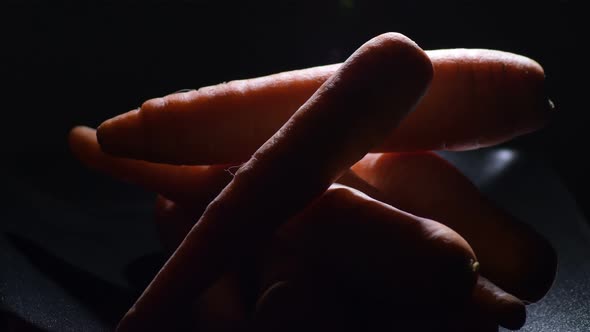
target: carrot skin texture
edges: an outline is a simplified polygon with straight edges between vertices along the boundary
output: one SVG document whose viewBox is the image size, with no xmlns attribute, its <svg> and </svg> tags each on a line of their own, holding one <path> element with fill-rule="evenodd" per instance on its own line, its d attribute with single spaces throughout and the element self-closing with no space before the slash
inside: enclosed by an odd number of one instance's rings
<svg viewBox="0 0 590 332">
<path fill-rule="evenodd" d="M 202 212 L 208 203 L 230 182 L 233 177 L 230 172 L 232 165 L 177 165 L 161 164 L 138 160 L 111 156 L 103 152 L 97 142 L 95 130 L 87 127 L 79 126 L 71 130 L 69 136 L 69 145 L 74 156 L 90 169 L 105 173 L 124 182 L 135 184 L 147 190 L 158 193 L 175 202 L 195 209 L 200 208 Z M 195 203 L 206 204 L 196 208 Z"/>
<path fill-rule="evenodd" d="M 110 154 L 158 162 L 177 164 L 219 164 L 244 162 L 287 121 L 290 117 L 341 65 L 336 64 L 287 72 L 251 79 L 235 81 L 146 101 L 140 108 L 105 121 L 98 129 L 98 136 L 102 149 Z M 544 127 L 552 112 L 544 92 L 544 70 L 538 63 L 526 57 L 501 51 L 476 49 L 451 49 L 426 52 L 434 65 L 434 76 L 430 87 L 414 112 L 408 116 L 374 148 L 372 152 L 442 150 L 462 150 L 493 145 Z"/>
<path fill-rule="evenodd" d="M 445 50 L 428 51 L 435 68 L 435 73 L 431 87 L 416 112 L 411 115 L 373 152 L 443 150 L 460 151 L 495 145 L 516 137 L 542 128 L 550 118 L 554 106 L 547 98 L 544 85 L 545 77 L 543 68 L 536 62 L 526 57 L 506 52 L 475 49 L 456 49 L 452 55 Z"/>
<path fill-rule="evenodd" d="M 434 219 L 450 227 L 462 235 L 473 247 L 481 264 L 481 273 L 499 287 L 525 301 L 535 302 L 541 299 L 551 287 L 555 278 L 557 266 L 557 257 L 552 245 L 531 227 L 507 213 L 480 193 L 473 183 L 452 165 L 432 152 L 425 153 L 397 153 L 369 154 L 352 167 L 353 171 L 383 194 L 384 201 L 405 211 L 422 217 Z"/>
<path fill-rule="evenodd" d="M 267 240 L 278 226 L 299 211 L 324 192 L 328 186 L 374 146 L 413 108 L 426 89 L 432 77 L 432 66 L 426 54 L 410 40 L 400 34 L 388 33 L 374 38 L 359 48 L 345 63 L 290 119 L 274 136 L 270 138 L 236 174 L 233 180 L 208 207 L 202 217 L 119 324 L 118 331 L 140 331 L 164 329 L 173 322 L 174 308 L 182 306 L 198 295 L 233 263 L 255 251 L 256 247 Z M 290 178 L 283 175 L 296 173 L 301 176 Z M 389 91 L 397 91 L 393 96 Z"/>
<path fill-rule="evenodd" d="M 102 149 L 110 154 L 151 161 L 175 164 L 220 164 L 244 162 L 293 115 L 296 110 L 330 77 L 336 72 L 340 65 L 330 65 L 307 70 L 286 72 L 253 79 L 232 81 L 187 92 L 172 94 L 162 98 L 155 98 L 144 102 L 141 107 L 106 121 L 99 126 L 97 134 Z"/>
</svg>

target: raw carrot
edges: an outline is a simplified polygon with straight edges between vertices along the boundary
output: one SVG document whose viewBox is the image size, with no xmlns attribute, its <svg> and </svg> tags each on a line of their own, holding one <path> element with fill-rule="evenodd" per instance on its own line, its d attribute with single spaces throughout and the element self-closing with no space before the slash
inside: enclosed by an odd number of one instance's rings
<svg viewBox="0 0 590 332">
<path fill-rule="evenodd" d="M 415 105 L 425 91 L 432 76 L 432 66 L 426 54 L 413 42 L 400 34 L 388 33 L 374 38 L 359 48 L 316 92 L 238 171 L 232 181 L 208 207 L 198 222 L 119 324 L 118 331 L 142 331 L 171 329 L 179 309 L 196 297 L 224 272 L 231 265 L 255 252 L 255 248 L 265 243 L 279 225 L 300 211 L 325 191 L 329 185 L 385 137 Z M 465 267 L 473 258 L 465 254 Z M 291 173 L 298 177 L 288 177 Z"/>
<path fill-rule="evenodd" d="M 312 311 L 304 324 L 317 327 L 318 318 L 326 319 L 328 324 L 347 326 L 372 323 L 364 326 L 367 331 L 375 327 L 386 329 L 385 322 L 393 326 L 411 315 L 435 315 L 459 310 L 469 299 L 477 277 L 465 260 L 475 258 L 466 241 L 449 228 L 435 221 L 414 216 L 373 199 L 357 190 L 340 185 L 333 185 L 328 191 L 300 214 L 281 227 L 268 251 L 269 257 L 266 262 L 262 280 L 262 291 L 283 280 L 300 285 L 302 293 L 308 293 L 311 297 L 302 305 Z M 303 316 L 300 310 L 291 315 Z M 396 312 L 394 321 L 391 312 Z M 416 329 L 420 322 L 414 322 Z"/>
<path fill-rule="evenodd" d="M 518 330 L 526 323 L 526 308 L 524 303 L 516 297 L 506 292 L 484 277 L 480 275 L 478 278 L 472 294 L 474 304 L 477 310 L 492 318 L 496 322 L 503 327 L 513 330 Z"/>
<path fill-rule="evenodd" d="M 419 305 L 421 314 L 429 307 L 435 307 L 439 310 L 440 303 L 444 301 L 444 311 L 458 311 L 469 296 L 474 280 L 461 258 L 469 248 L 468 244 L 452 230 L 434 221 L 416 217 L 371 199 L 356 190 L 334 185 L 309 207 L 280 227 L 278 231 L 272 238 L 272 242 L 261 251 L 268 255 L 266 259 L 256 258 L 262 268 L 257 277 L 258 282 L 250 285 L 252 291 L 258 288 L 263 291 L 278 280 L 292 280 L 317 296 L 305 305 L 311 306 L 323 299 L 322 315 L 340 301 L 330 295 L 338 292 L 344 298 L 353 298 L 359 302 L 348 309 L 357 312 L 356 318 L 360 317 L 360 313 L 368 314 L 371 310 L 367 304 L 376 301 L 386 301 L 380 311 L 387 311 L 402 306 L 409 312 Z M 177 214 L 183 208 L 171 202 L 163 207 L 161 225 L 177 239 L 182 237 L 186 225 L 193 220 L 183 213 Z M 217 296 L 220 301 L 234 303 L 242 298 L 228 299 L 223 290 L 217 286 L 207 290 L 207 298 Z M 299 318 L 310 320 L 306 324 L 317 325 L 311 317 L 305 317 L 298 312 Z M 494 303 L 491 298 L 493 308 L 483 308 L 491 311 L 496 307 L 502 307 L 504 303 Z M 427 237 L 423 233 L 436 233 L 437 237 Z M 260 302 L 265 302 L 264 295 L 259 292 Z M 389 315 L 380 317 L 391 323 Z M 321 289 L 315 289 L 314 285 L 321 285 Z"/>
<path fill-rule="evenodd" d="M 183 205 L 190 206 L 194 209 L 200 208 L 204 209 L 209 202 L 230 182 L 233 177 L 231 173 L 235 166 L 229 165 L 213 165 L 209 166 L 199 165 L 184 166 L 161 164 L 112 156 L 102 152 L 97 142 L 95 130 L 87 127 L 78 126 L 71 130 L 69 136 L 69 143 L 71 151 L 82 163 L 91 169 L 105 173 L 119 180 L 141 186 L 145 189 L 161 194 L 167 198 Z M 197 206 L 198 202 L 205 205 Z"/>
<path fill-rule="evenodd" d="M 114 156 L 104 153 L 99 146 L 94 129 L 82 126 L 76 126 L 69 133 L 69 146 L 74 156 L 90 169 L 107 174 L 118 180 L 136 185 L 163 196 L 157 200 L 157 204 L 162 204 L 162 211 L 168 210 L 165 206 L 171 204 L 166 199 L 182 206 L 186 211 L 181 213 L 189 213 L 192 220 L 189 229 L 208 205 L 233 178 L 233 173 L 239 169 L 239 165 L 173 165 L 156 163 Z M 349 170 L 338 181 L 365 192 L 376 199 L 376 190 Z"/>
<path fill-rule="evenodd" d="M 338 211 L 320 211 L 333 208 L 325 205 L 326 198 L 322 197 L 310 207 L 314 212 L 304 212 L 280 227 L 268 247 L 263 250 L 266 256 L 259 265 L 262 269 L 258 278 L 258 286 L 253 283 L 250 287 L 259 288 L 258 302 L 263 304 L 261 324 L 285 324 L 280 313 L 276 317 L 272 317 L 277 310 L 285 310 L 285 303 L 280 304 L 275 308 L 275 299 L 264 299 L 267 294 L 275 284 L 287 280 L 293 281 L 296 277 L 309 272 L 301 263 L 307 257 L 313 257 L 315 261 L 326 261 L 328 265 L 349 258 L 351 249 L 355 251 L 353 258 L 366 259 L 377 257 L 375 253 L 368 252 L 362 244 L 366 241 L 375 242 L 377 238 L 363 239 L 357 235 L 373 231 L 376 223 L 389 223 L 385 220 L 376 220 L 366 223 L 367 217 L 356 217 L 357 209 L 350 214 L 338 207 L 351 207 L 351 202 L 341 201 L 335 204 Z M 506 328 L 517 329 L 524 324 L 526 317 L 524 305 L 519 299 L 501 289 L 480 275 L 470 301 L 477 306 L 477 311 L 486 315 L 488 319 Z M 156 206 L 156 222 L 166 248 L 176 248 L 188 232 L 201 212 L 194 212 L 159 196 Z M 357 189 L 374 198 L 381 197 L 380 201 L 387 201 L 382 193 L 351 172 L 347 172 L 338 182 L 351 183 Z M 348 241 L 329 241 L 337 248 L 327 251 L 321 247 L 324 243 L 316 241 L 304 241 L 304 238 L 340 238 L 349 236 Z M 391 254 L 390 259 L 395 256 L 395 247 L 401 246 L 394 236 L 388 236 L 384 246 L 390 245 L 392 249 L 377 254 Z M 387 275 L 391 270 L 382 271 L 383 267 L 373 266 L 373 270 L 362 270 L 364 274 Z M 387 279 L 390 284 L 381 286 L 391 289 L 399 288 L 398 275 Z M 345 233 L 352 228 L 340 227 L 340 223 L 346 224 L 341 220 L 349 220 L 349 224 L 360 223 L 351 232 Z M 398 233 L 405 234 L 396 229 L 400 220 L 410 217 L 402 215 L 403 219 L 398 216 L 390 226 Z M 350 280 L 350 285 L 360 280 L 353 276 L 359 271 L 346 274 L 345 278 Z M 337 217 L 323 218 L 316 216 L 325 214 L 344 213 Z M 441 283 L 444 278 L 437 274 L 437 280 L 430 281 L 434 284 Z M 343 244 L 343 248 L 337 249 L 338 243 Z M 426 222 L 418 218 L 415 222 Z M 393 216 L 400 211 L 393 210 Z M 327 224 L 329 218 L 334 224 Z M 415 268 L 401 270 L 411 270 L 417 272 Z M 418 302 L 423 300 L 413 296 Z M 328 235 L 331 231 L 336 235 Z M 360 203 L 353 201 L 352 205 Z M 408 254 L 409 248 L 404 248 Z M 397 264 L 398 269 L 403 264 Z M 293 299 L 283 299 L 288 302 Z M 346 262 L 353 265 L 358 263 Z M 363 248 L 354 247 L 355 244 Z"/>
<path fill-rule="evenodd" d="M 373 154 L 367 156 L 353 167 L 364 178 L 360 178 L 352 172 L 348 172 L 336 181 L 362 191 L 372 197 L 411 213 L 439 221 L 451 227 L 467 238 L 483 264 L 483 274 L 505 289 L 529 302 L 537 301 L 545 295 L 552 283 L 555 273 L 556 260 L 555 253 L 550 244 L 531 228 L 502 210 L 494 203 L 484 198 L 474 185 L 454 167 L 433 153 L 405 153 L 401 154 Z M 71 133 L 72 145 L 75 154 L 89 167 L 100 170 L 120 179 L 135 183 L 155 192 L 162 193 L 173 202 L 160 199 L 159 213 L 182 215 L 186 222 L 172 226 L 157 223 L 164 241 L 171 250 L 176 248 L 207 206 L 232 178 L 223 167 L 211 166 L 173 166 L 113 157 L 100 151 L 93 129 L 77 128 Z M 367 183 L 364 179 L 377 186 L 379 190 Z M 157 221 L 171 218 L 156 218 Z"/>
<path fill-rule="evenodd" d="M 422 217 L 434 219 L 452 228 L 464 237 L 473 247 L 481 264 L 481 274 L 503 289 L 523 300 L 530 302 L 538 301 L 546 294 L 554 281 L 557 264 L 556 254 L 550 243 L 531 227 L 512 216 L 485 197 L 461 172 L 445 160 L 430 151 L 426 153 L 401 153 L 369 154 L 352 168 L 359 176 L 378 189 L 382 194 L 382 200 L 405 211 Z"/>
<path fill-rule="evenodd" d="M 140 108 L 105 121 L 98 129 L 98 136 L 102 149 L 110 154 L 158 162 L 181 164 L 219 164 L 244 162 L 287 121 L 290 117 L 341 65 L 336 64 L 293 71 L 257 78 L 235 81 L 146 101 Z M 548 119 L 551 107 L 544 90 L 544 70 L 538 63 L 526 57 L 502 51 L 475 49 L 447 49 L 427 52 L 434 66 L 434 77 L 431 85 L 414 112 L 407 117 L 374 148 L 374 152 L 448 149 L 453 150 L 469 149 L 496 144 L 542 127 Z"/>
</svg>

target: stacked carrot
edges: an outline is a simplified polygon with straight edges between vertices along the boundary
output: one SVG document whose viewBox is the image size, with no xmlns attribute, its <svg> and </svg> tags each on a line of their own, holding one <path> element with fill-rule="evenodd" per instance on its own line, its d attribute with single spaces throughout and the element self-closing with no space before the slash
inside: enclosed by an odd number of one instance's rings
<svg viewBox="0 0 590 332">
<path fill-rule="evenodd" d="M 218 85 L 147 101 L 140 108 L 106 121 L 96 131 L 79 126 L 70 132 L 71 150 L 88 166 L 159 193 L 158 220 L 165 242 L 175 252 L 119 324 L 119 331 L 175 330 L 195 308 L 213 308 L 214 298 L 224 298 L 228 306 L 200 317 L 212 326 L 247 320 L 246 312 L 256 311 L 254 322 L 260 329 L 285 330 L 284 321 L 292 321 L 291 328 L 312 322 L 318 331 L 341 319 L 353 305 L 349 299 L 365 301 L 373 314 L 356 321 L 378 321 L 388 309 L 435 316 L 428 324 L 418 319 L 410 321 L 414 329 L 449 328 L 492 330 L 499 324 L 516 329 L 524 323 L 524 301 L 537 301 L 548 291 L 555 273 L 555 255 L 550 245 L 531 229 L 485 199 L 461 173 L 430 152 L 401 153 L 445 148 L 456 150 L 493 145 L 543 127 L 552 110 L 543 92 L 544 73 L 538 63 L 521 56 L 492 50 L 446 50 L 425 52 L 401 34 L 389 33 L 378 36 L 363 45 L 343 64 L 318 67 Z M 238 268 L 246 262 L 255 262 L 257 304 L 242 302 Z M 460 318 L 443 313 L 465 313 Z M 302 314 L 293 318 L 294 309 Z"/>
</svg>

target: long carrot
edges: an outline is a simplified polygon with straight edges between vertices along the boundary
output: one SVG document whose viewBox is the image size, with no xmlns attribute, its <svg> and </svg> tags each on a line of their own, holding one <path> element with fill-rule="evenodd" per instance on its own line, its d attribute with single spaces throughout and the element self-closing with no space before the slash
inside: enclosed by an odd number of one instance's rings
<svg viewBox="0 0 590 332">
<path fill-rule="evenodd" d="M 287 72 L 258 78 L 235 81 L 146 101 L 140 108 L 105 121 L 98 129 L 98 136 L 102 149 L 110 154 L 159 162 L 181 164 L 219 164 L 244 162 L 287 121 L 290 117 L 341 65 L 336 64 Z M 476 148 L 496 144 L 542 127 L 548 119 L 551 107 L 544 90 L 544 72 L 539 64 L 526 57 L 501 51 L 476 49 L 450 49 L 426 52 L 434 65 L 434 75 L 431 86 L 415 110 L 373 148 L 374 152 L 448 149 L 457 150 Z"/>
<path fill-rule="evenodd" d="M 432 76 L 432 68 L 428 57 L 411 41 L 402 35 L 391 33 L 376 37 L 362 46 L 316 92 L 239 170 L 232 181 L 208 207 L 198 222 L 117 327 L 119 331 L 136 331 L 165 330 L 174 323 L 178 308 L 185 306 L 205 289 L 231 265 L 254 252 L 256 247 L 265 242 L 279 225 L 301 210 L 325 191 L 329 185 L 380 141 L 413 108 L 424 92 Z M 297 177 L 284 176 L 296 173 Z M 465 254 L 466 267 L 469 262 Z"/>
<path fill-rule="evenodd" d="M 452 228 L 464 237 L 472 245 L 482 265 L 481 273 L 503 289 L 528 302 L 535 302 L 542 298 L 550 288 L 555 278 L 557 263 L 556 254 L 550 243 L 531 227 L 511 215 L 486 198 L 461 172 L 445 160 L 430 151 L 429 153 L 401 153 L 369 154 L 352 167 L 357 174 L 381 192 L 383 201 L 410 213 L 427 218 L 432 218 Z"/>
<path fill-rule="evenodd" d="M 138 185 L 150 191 L 156 192 L 171 200 L 193 208 L 203 208 L 233 179 L 232 170 L 237 168 L 232 165 L 198 165 L 184 166 L 161 164 L 125 158 L 114 157 L 103 152 L 97 142 L 95 130 L 87 127 L 78 126 L 71 130 L 69 136 L 69 143 L 71 151 L 83 164 L 94 170 L 106 173 L 122 181 Z M 205 206 L 196 206 L 202 202 Z"/>
</svg>

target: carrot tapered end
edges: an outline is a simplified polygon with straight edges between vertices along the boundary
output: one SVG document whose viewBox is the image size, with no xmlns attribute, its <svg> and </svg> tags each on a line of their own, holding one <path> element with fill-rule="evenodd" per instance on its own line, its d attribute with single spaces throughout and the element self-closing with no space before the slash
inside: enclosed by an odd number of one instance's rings
<svg viewBox="0 0 590 332">
<path fill-rule="evenodd" d="M 146 140 L 148 136 L 142 125 L 139 108 L 122 114 L 107 120 L 98 127 L 96 135 L 100 146 L 103 152 L 113 155 L 141 159 L 139 156 L 142 156 L 146 146 Z"/>
</svg>

